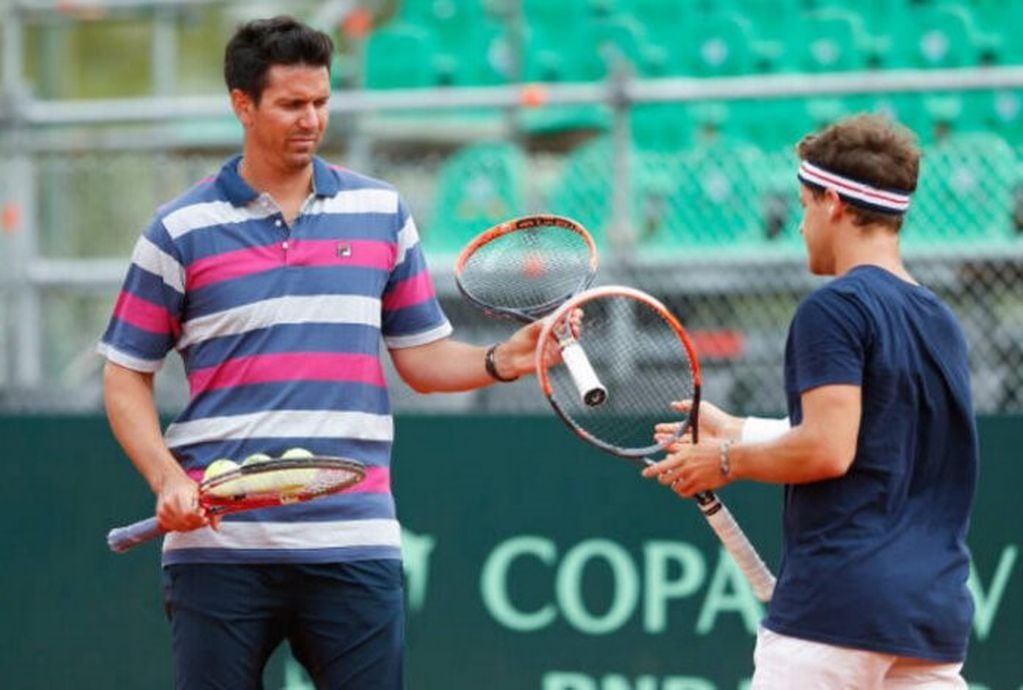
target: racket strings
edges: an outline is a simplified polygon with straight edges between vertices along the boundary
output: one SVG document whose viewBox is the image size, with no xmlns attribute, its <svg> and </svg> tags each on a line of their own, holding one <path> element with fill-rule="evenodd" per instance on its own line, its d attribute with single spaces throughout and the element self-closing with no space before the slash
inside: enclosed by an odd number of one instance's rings
<svg viewBox="0 0 1023 690">
<path fill-rule="evenodd" d="M 332 493 L 361 479 L 362 473 L 350 468 L 340 467 L 310 466 L 306 467 L 268 468 L 258 472 L 240 473 L 210 486 L 204 491 L 210 499 L 238 502 L 297 501 L 320 495 Z"/>
<path fill-rule="evenodd" d="M 527 312 L 551 309 L 588 283 L 593 271 L 590 246 L 579 233 L 559 226 L 538 226 L 506 233 L 480 245 L 465 261 L 460 276 L 461 286 L 477 301 L 497 307 L 514 309 Z"/>
<path fill-rule="evenodd" d="M 657 451 L 650 431 L 656 422 L 686 421 L 689 415 L 672 409 L 671 403 L 693 397 L 695 387 L 694 367 L 681 336 L 657 308 L 642 300 L 627 295 L 612 295 L 581 303 L 582 317 L 577 339 L 607 392 L 606 400 L 598 406 L 587 405 L 580 396 L 579 391 L 565 365 L 551 364 L 548 369 L 553 402 L 569 422 L 603 444 L 638 455 Z M 549 348 L 543 357 L 549 359 L 553 350 Z"/>
</svg>

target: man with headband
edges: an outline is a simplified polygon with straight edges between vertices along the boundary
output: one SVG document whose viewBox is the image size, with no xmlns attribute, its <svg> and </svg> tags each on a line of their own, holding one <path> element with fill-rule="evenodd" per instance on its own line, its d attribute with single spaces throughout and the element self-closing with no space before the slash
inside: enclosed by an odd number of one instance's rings
<svg viewBox="0 0 1023 690">
<path fill-rule="evenodd" d="M 880 689 L 909 688 L 966 689 L 961 673 L 974 608 L 966 586 L 970 560 L 965 538 L 976 485 L 978 451 L 965 338 L 954 316 L 935 294 L 917 282 L 902 263 L 898 234 L 917 183 L 920 155 L 911 133 L 876 116 L 855 116 L 802 139 L 797 146 L 803 235 L 811 273 L 836 277 L 801 302 L 792 321 L 786 347 L 784 374 L 789 413 L 787 421 L 735 417 L 705 403 L 701 407 L 701 440 L 697 446 L 684 439 L 666 460 L 643 471 L 685 497 L 742 479 L 785 485 L 783 554 L 777 586 L 757 640 L 752 690 L 835 688 Z"/>
</svg>

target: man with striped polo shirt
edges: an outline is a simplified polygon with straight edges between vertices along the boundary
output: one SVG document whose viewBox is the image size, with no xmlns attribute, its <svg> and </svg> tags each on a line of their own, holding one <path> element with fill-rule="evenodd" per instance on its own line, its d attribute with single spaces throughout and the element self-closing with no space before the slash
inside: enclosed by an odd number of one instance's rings
<svg viewBox="0 0 1023 690">
<path fill-rule="evenodd" d="M 261 688 L 262 669 L 273 650 L 285 639 L 320 689 L 396 690 L 402 686 L 403 603 L 399 529 L 389 479 L 392 421 L 379 349 L 381 337 L 401 378 L 420 392 L 469 390 L 531 372 L 539 323 L 528 326 L 490 350 L 450 340 L 451 328 L 434 295 L 414 223 L 402 199 L 390 185 L 328 164 L 315 155 L 328 120 L 330 38 L 286 16 L 242 25 L 226 47 L 225 76 L 233 108 L 244 129 L 243 153 L 160 210 L 139 240 L 99 351 L 107 358 L 103 393 L 113 434 L 156 494 L 156 515 L 168 533 L 163 546 L 164 600 L 170 618 L 177 688 Z M 278 454 L 290 447 L 357 459 L 368 466 L 367 478 L 355 490 L 308 503 L 242 514 L 215 524 L 197 507 L 197 479 L 214 459 Z M 162 435 L 152 395 L 154 374 L 172 348 L 183 360 L 191 394 L 188 405 Z"/>
</svg>

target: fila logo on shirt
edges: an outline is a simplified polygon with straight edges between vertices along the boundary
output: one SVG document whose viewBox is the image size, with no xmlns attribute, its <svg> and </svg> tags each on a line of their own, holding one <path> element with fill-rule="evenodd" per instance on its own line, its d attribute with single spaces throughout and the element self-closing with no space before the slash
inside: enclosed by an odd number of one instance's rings
<svg viewBox="0 0 1023 690">
<path fill-rule="evenodd" d="M 349 243 L 345 242 L 339 242 L 336 248 L 336 253 L 337 257 L 342 258 L 349 258 L 352 254 L 352 247 Z"/>
</svg>

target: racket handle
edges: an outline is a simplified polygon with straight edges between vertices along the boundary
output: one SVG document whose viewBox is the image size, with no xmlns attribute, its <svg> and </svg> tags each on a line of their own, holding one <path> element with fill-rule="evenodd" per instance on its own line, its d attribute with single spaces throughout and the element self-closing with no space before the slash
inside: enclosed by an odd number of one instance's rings
<svg viewBox="0 0 1023 690">
<path fill-rule="evenodd" d="M 746 578 L 758 600 L 765 603 L 771 600 L 775 583 L 775 578 L 759 555 L 726 506 L 711 492 L 704 492 L 696 496 L 698 504 L 706 519 Z"/>
<path fill-rule="evenodd" d="M 607 390 L 600 381 L 580 343 L 572 338 L 561 350 L 562 358 L 583 401 L 588 407 L 596 407 L 604 403 L 607 398 Z"/>
<path fill-rule="evenodd" d="M 156 516 L 126 526 L 115 528 L 109 531 L 107 538 L 108 545 L 112 552 L 122 553 L 136 546 L 150 541 L 164 534 L 164 530 L 160 527 Z"/>
</svg>

